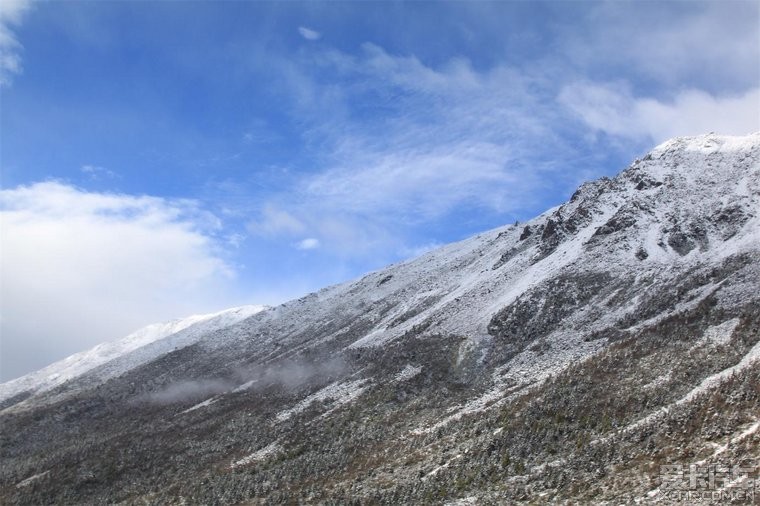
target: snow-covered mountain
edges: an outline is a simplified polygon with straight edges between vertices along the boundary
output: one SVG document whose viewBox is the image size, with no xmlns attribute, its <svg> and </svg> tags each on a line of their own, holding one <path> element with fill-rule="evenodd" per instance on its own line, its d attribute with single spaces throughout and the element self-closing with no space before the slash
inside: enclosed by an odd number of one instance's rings
<svg viewBox="0 0 760 506">
<path fill-rule="evenodd" d="M 760 133 L 743 137 L 707 136 L 674 139 L 661 145 L 614 177 L 583 184 L 567 202 L 525 223 L 508 225 L 294 301 L 221 324 L 208 320 L 147 344 L 115 350 L 108 358 L 53 385 L 40 380 L 67 369 L 66 363 L 14 388 L 2 405 L 0 497 L 6 503 L 43 502 L 274 503 L 281 502 L 384 503 L 625 502 L 665 500 L 657 474 L 660 463 L 692 464 L 699 460 L 740 465 L 758 458 L 760 321 Z"/>
<path fill-rule="evenodd" d="M 249 305 L 224 310 L 216 313 L 192 316 L 163 323 L 152 324 L 138 330 L 119 340 L 103 343 L 89 350 L 72 355 L 35 372 L 23 376 L 0 385 L 0 406 L 6 401 L 20 394 L 27 398 L 40 393 L 46 392 L 75 379 L 98 368 L 98 378 L 103 381 L 158 357 L 177 348 L 192 344 L 202 337 L 216 331 L 222 330 L 267 308 L 259 305 Z"/>
</svg>

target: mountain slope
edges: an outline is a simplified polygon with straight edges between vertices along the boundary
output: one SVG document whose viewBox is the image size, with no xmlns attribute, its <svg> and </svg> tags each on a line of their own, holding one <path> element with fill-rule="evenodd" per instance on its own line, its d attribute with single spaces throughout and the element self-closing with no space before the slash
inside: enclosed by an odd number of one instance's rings
<svg viewBox="0 0 760 506">
<path fill-rule="evenodd" d="M 89 350 L 75 354 L 40 370 L 0 385 L 0 407 L 5 403 L 15 404 L 34 395 L 46 392 L 97 369 L 101 382 L 164 354 L 180 346 L 187 346 L 199 338 L 217 330 L 223 329 L 259 312 L 265 310 L 266 306 L 242 306 L 210 314 L 192 316 L 167 322 L 148 325 L 117 341 L 103 343 Z"/>
<path fill-rule="evenodd" d="M 667 462 L 690 464 L 709 457 L 738 465 L 758 458 L 760 279 L 760 133 L 744 137 L 701 136 L 665 142 L 614 178 L 583 184 L 568 202 L 524 224 L 506 226 L 249 317 L 149 354 L 109 375 L 96 368 L 24 402 L 7 402 L 2 413 L 0 496 L 5 503 L 66 502 L 321 502 L 436 503 L 459 499 L 477 502 L 612 501 L 659 500 L 658 465 Z"/>
</svg>

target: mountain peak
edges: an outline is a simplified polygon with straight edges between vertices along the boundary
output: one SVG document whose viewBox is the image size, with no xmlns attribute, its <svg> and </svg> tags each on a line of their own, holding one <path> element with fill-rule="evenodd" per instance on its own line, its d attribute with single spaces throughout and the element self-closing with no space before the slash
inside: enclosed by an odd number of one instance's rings
<svg viewBox="0 0 760 506">
<path fill-rule="evenodd" d="M 760 132 L 755 132 L 740 136 L 721 135 L 711 132 L 711 133 L 694 136 L 681 136 L 670 139 L 656 146 L 650 153 L 655 156 L 671 151 L 696 151 L 702 153 L 712 153 L 720 151 L 745 151 L 756 149 L 760 138 Z"/>
</svg>

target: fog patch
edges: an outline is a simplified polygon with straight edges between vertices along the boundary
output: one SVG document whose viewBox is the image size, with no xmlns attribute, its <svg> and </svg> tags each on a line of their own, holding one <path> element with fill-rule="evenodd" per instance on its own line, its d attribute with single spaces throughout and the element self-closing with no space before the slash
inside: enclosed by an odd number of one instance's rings
<svg viewBox="0 0 760 506">
<path fill-rule="evenodd" d="M 259 389 L 270 386 L 280 386 L 291 389 L 307 384 L 320 377 L 331 376 L 344 372 L 347 366 L 343 358 L 335 358 L 324 362 L 314 363 L 301 363 L 293 361 L 286 361 L 275 365 L 264 367 L 256 366 L 240 369 L 237 376 L 241 383 L 256 380 L 252 387 Z"/>
<path fill-rule="evenodd" d="M 225 392 L 235 385 L 225 380 L 217 379 L 202 380 L 182 381 L 174 383 L 163 389 L 148 395 L 148 402 L 159 404 L 170 404 L 178 402 L 182 402 L 195 399 L 199 397 L 210 396 Z"/>
<path fill-rule="evenodd" d="M 228 372 L 226 377 L 177 381 L 155 392 L 149 393 L 144 398 L 148 403 L 165 405 L 195 400 L 229 392 L 256 391 L 278 387 L 290 390 L 322 382 L 342 373 L 347 369 L 347 363 L 340 357 L 321 362 L 309 362 L 285 361 L 267 366 L 255 365 L 238 367 Z"/>
</svg>

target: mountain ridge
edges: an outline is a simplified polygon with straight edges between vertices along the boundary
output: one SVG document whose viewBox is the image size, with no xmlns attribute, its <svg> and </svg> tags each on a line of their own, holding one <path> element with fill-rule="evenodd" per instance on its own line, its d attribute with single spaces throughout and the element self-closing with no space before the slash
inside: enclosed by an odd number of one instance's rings
<svg viewBox="0 0 760 506">
<path fill-rule="evenodd" d="M 92 372 L 0 411 L 4 426 L 0 449 L 13 457 L 0 475 L 0 497 L 12 504 L 52 497 L 81 502 L 290 502 L 440 502 L 462 500 L 485 502 L 648 500 L 657 487 L 657 462 L 690 462 L 690 455 L 710 456 L 711 444 L 727 444 L 719 458 L 745 463 L 758 457 L 758 440 L 753 431 L 760 394 L 752 385 L 760 373 L 757 357 L 760 330 L 760 132 L 742 137 L 709 135 L 668 140 L 615 176 L 583 184 L 568 201 L 523 224 L 500 227 L 253 315 L 106 378 Z M 192 464 L 177 468 L 176 458 L 192 455 Z M 117 417 L 124 422 L 117 430 L 102 423 Z M 733 399 L 730 409 L 716 410 L 728 396 Z M 104 443 L 114 459 L 96 452 Z"/>
<path fill-rule="evenodd" d="M 261 311 L 266 310 L 266 306 L 249 305 L 230 308 L 217 312 L 180 318 L 160 323 L 153 323 L 141 328 L 118 340 L 101 343 L 90 349 L 74 354 L 41 369 L 4 383 L 0 384 L 0 406 L 7 400 L 26 392 L 40 393 L 48 391 L 127 354 L 181 333 L 191 339 L 177 339 L 176 345 L 192 343 L 192 336 L 209 332 L 215 328 L 224 328 Z M 165 342 L 161 351 L 168 351 L 170 344 Z M 134 361 L 127 367 L 139 365 L 140 361 Z M 143 360 L 155 358 L 154 354 L 146 356 Z"/>
</svg>

